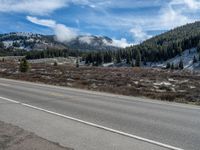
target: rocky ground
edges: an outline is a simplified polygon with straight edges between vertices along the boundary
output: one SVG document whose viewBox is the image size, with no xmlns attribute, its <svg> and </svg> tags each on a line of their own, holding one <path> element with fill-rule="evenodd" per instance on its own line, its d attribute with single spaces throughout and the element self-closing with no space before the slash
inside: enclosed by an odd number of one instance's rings
<svg viewBox="0 0 200 150">
<path fill-rule="evenodd" d="M 49 84 L 71 87 L 107 92 L 126 95 L 145 97 L 150 97 L 148 98 L 163 100 L 179 102 L 196 104 L 200 104 L 200 73 L 198 72 L 175 71 L 155 69 L 128 68 L 120 68 L 98 67 L 90 67 L 82 66 L 77 69 L 74 65 L 66 64 L 55 66 L 51 64 L 45 63 L 35 63 L 31 64 L 31 70 L 27 73 L 21 73 L 18 71 L 19 63 L 15 61 L 5 61 L 0 63 L 0 77 L 23 80 L 34 82 L 39 82 Z"/>
<path fill-rule="evenodd" d="M 51 142 L 39 137 L 38 136 L 34 134 L 24 130 L 16 126 L 14 126 L 10 124 L 5 123 L 1 121 L 0 122 L 0 149 L 3 150 L 71 150 L 73 149 L 63 147 L 56 143 Z"/>
</svg>

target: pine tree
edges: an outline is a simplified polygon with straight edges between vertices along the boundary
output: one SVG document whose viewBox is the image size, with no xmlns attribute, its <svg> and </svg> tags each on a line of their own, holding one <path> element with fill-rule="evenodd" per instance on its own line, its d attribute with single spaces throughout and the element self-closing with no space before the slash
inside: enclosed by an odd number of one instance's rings
<svg viewBox="0 0 200 150">
<path fill-rule="evenodd" d="M 171 66 L 171 70 L 174 70 L 174 63 L 172 63 Z"/>
<path fill-rule="evenodd" d="M 58 66 L 58 64 L 56 60 L 54 63 L 54 66 Z"/>
<path fill-rule="evenodd" d="M 197 46 L 197 51 L 200 52 L 200 40 Z"/>
<path fill-rule="evenodd" d="M 119 51 L 116 56 L 116 61 L 117 63 L 121 63 L 122 62 L 121 57 L 119 53 Z"/>
<path fill-rule="evenodd" d="M 76 63 L 76 67 L 79 68 L 79 61 L 77 57 Z"/>
<path fill-rule="evenodd" d="M 4 49 L 4 43 L 2 42 L 0 42 L 0 49 Z"/>
<path fill-rule="evenodd" d="M 141 65 L 141 54 L 139 50 L 137 50 L 136 57 L 136 61 L 135 65 L 138 67 L 142 66 Z"/>
<path fill-rule="evenodd" d="M 23 58 L 20 63 L 20 69 L 19 67 L 20 72 L 24 72 L 25 73 L 26 71 L 27 73 L 30 67 L 29 63 L 28 62 L 25 58 Z"/>
<path fill-rule="evenodd" d="M 200 60 L 200 51 L 199 53 L 199 62 Z"/>
<path fill-rule="evenodd" d="M 193 64 L 198 62 L 197 61 L 196 56 L 195 55 L 193 58 Z"/>
<path fill-rule="evenodd" d="M 170 63 L 168 62 L 166 66 L 166 69 L 170 69 L 171 67 Z"/>
<path fill-rule="evenodd" d="M 184 69 L 183 60 L 181 59 L 179 63 L 179 69 Z"/>
<path fill-rule="evenodd" d="M 177 50 L 180 57 L 182 54 L 182 48 L 179 46 Z"/>
</svg>

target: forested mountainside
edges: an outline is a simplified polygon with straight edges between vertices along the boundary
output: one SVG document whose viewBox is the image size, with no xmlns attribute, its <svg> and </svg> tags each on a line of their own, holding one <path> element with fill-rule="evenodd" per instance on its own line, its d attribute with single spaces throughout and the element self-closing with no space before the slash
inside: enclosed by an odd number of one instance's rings
<svg viewBox="0 0 200 150">
<path fill-rule="evenodd" d="M 178 55 L 181 55 L 183 51 L 193 48 L 197 48 L 198 52 L 200 51 L 200 22 L 194 22 L 196 23 L 187 24 L 183 26 L 179 27 L 176 28 L 162 34 L 149 39 L 138 45 L 134 45 L 126 48 L 124 51 L 124 49 L 113 53 L 107 52 L 102 52 L 90 53 L 84 58 L 86 58 L 86 62 L 91 63 L 98 62 L 102 62 L 104 57 L 108 55 L 108 54 L 111 55 L 112 59 L 119 63 L 120 62 L 125 59 L 126 59 L 126 63 L 134 65 L 135 61 L 139 62 L 135 65 L 140 65 L 139 61 L 142 61 L 145 65 L 147 61 L 148 62 L 154 62 L 165 61 L 169 59 L 173 58 Z"/>
<path fill-rule="evenodd" d="M 134 52 L 138 50 L 141 52 L 142 60 L 151 61 L 151 62 L 158 61 L 167 60 L 174 57 L 178 54 L 181 54 L 184 50 L 193 48 L 198 46 L 200 39 L 200 22 L 194 22 L 196 23 L 187 24 L 183 26 L 179 27 L 176 28 L 160 35 L 154 37 L 145 41 L 139 45 L 130 47 L 126 49 L 133 51 L 131 52 Z"/>
</svg>

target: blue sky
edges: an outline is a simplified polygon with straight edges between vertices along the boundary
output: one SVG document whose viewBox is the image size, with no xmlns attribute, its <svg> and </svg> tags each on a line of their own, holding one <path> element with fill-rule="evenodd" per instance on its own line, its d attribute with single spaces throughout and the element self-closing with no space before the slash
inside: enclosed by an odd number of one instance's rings
<svg viewBox="0 0 200 150">
<path fill-rule="evenodd" d="M 146 39 L 178 26 L 200 20 L 200 0 L 0 0 L 0 33 L 15 32 L 31 32 L 45 34 L 56 34 L 61 41 L 69 40 L 81 34 L 84 35 L 91 35 L 107 36 L 112 38 L 123 47 L 129 44 L 138 43 Z"/>
</svg>

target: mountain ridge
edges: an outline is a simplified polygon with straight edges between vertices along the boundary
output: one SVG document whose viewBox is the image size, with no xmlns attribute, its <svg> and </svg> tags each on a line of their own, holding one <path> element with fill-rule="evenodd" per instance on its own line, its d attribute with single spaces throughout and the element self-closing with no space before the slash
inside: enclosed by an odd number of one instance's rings
<svg viewBox="0 0 200 150">
<path fill-rule="evenodd" d="M 105 36 L 85 35 L 81 35 L 72 40 L 68 42 L 59 42 L 54 35 L 46 35 L 33 33 L 25 32 L 12 32 L 10 33 L 0 34 L 0 41 L 1 43 L 2 41 L 5 46 L 5 48 L 14 48 L 28 50 L 37 50 L 56 49 L 63 49 L 68 48 L 83 51 L 93 51 L 116 50 L 120 48 L 116 46 L 114 46 L 113 41 L 111 38 Z"/>
</svg>

